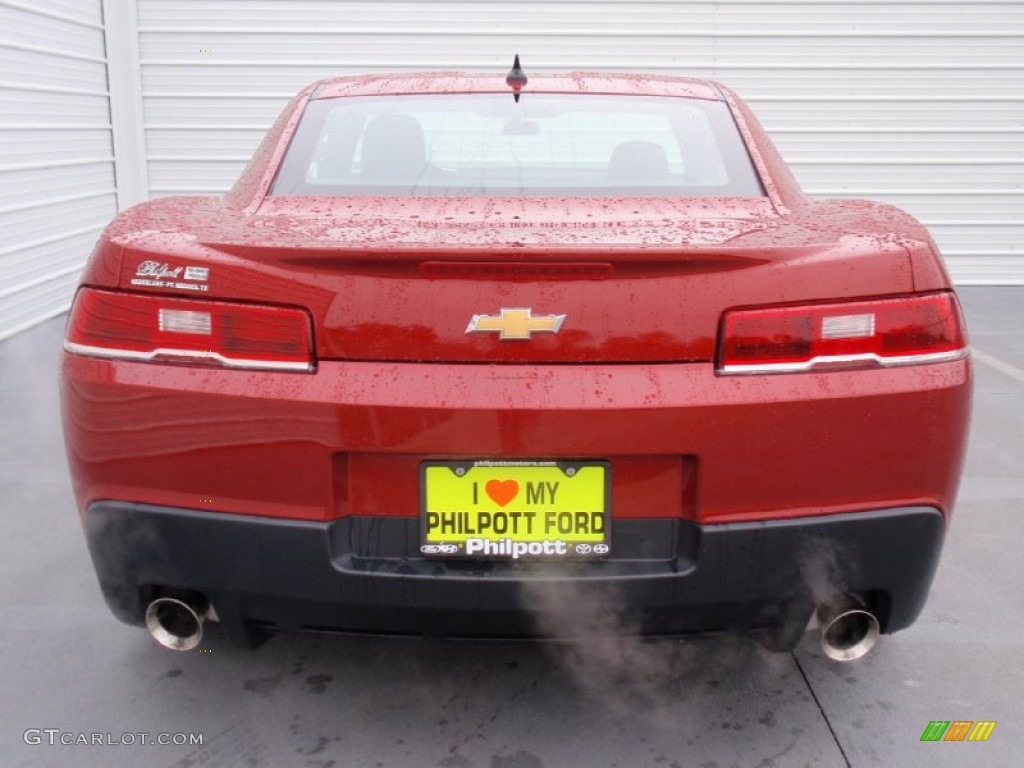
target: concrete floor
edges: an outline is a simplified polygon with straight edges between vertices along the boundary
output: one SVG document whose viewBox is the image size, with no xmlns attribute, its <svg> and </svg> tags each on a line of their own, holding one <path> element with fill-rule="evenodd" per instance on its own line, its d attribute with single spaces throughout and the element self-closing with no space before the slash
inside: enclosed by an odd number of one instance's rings
<svg viewBox="0 0 1024 768">
<path fill-rule="evenodd" d="M 963 289 L 977 366 L 974 430 L 959 506 L 928 606 L 915 627 L 883 640 L 869 657 L 843 666 L 826 661 L 809 634 L 795 654 L 771 655 L 747 639 L 727 638 L 648 643 L 633 641 L 581 648 L 520 643 L 437 643 L 295 636 L 278 637 L 255 651 L 234 650 L 213 628 L 199 653 L 177 654 L 158 648 L 143 631 L 115 622 L 102 603 L 75 514 L 63 456 L 57 404 L 56 372 L 62 317 L 0 344 L 0 475 L 4 532 L 0 545 L 0 766 L 306 766 L 310 768 L 481 768 L 809 766 L 1017 766 L 1024 737 L 1024 665 L 1020 664 L 1024 628 L 1020 544 L 1024 537 L 1024 289 Z M 987 743 L 922 743 L 919 739 L 930 720 L 995 720 L 999 723 Z M 141 745 L 139 733 L 202 734 L 202 746 Z M 58 742 L 94 734 L 136 744 L 63 745 Z M 54 743 L 25 743 L 27 729 L 57 729 Z"/>
</svg>

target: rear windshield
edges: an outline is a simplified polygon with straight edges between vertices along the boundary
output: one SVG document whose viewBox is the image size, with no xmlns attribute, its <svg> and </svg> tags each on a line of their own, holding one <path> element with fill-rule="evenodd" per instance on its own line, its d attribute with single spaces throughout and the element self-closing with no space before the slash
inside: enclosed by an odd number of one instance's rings
<svg viewBox="0 0 1024 768">
<path fill-rule="evenodd" d="M 344 97 L 309 101 L 271 191 L 273 195 L 516 196 L 763 196 L 763 190 L 732 117 L 725 103 L 685 98 L 606 95 L 524 93 L 517 104 L 509 93 Z"/>
</svg>

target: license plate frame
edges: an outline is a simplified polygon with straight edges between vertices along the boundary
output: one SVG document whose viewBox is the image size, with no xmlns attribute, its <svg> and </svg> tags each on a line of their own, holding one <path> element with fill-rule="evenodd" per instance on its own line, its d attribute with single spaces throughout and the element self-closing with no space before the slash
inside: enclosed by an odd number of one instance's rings
<svg viewBox="0 0 1024 768">
<path fill-rule="evenodd" d="M 484 459 L 467 461 L 429 460 L 420 464 L 420 553 L 422 557 L 497 560 L 554 560 L 607 558 L 611 552 L 611 464 L 604 460 L 506 460 Z"/>
</svg>

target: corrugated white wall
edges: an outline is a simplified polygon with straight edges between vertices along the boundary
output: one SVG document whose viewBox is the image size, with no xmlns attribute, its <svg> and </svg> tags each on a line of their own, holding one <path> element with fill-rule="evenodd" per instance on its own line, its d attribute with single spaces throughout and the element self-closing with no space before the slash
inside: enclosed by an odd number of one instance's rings
<svg viewBox="0 0 1024 768">
<path fill-rule="evenodd" d="M 0 242 L 0 339 L 66 309 L 80 270 L 100 230 L 117 211 L 101 0 L 33 0 L 0 3 Z"/>
</svg>

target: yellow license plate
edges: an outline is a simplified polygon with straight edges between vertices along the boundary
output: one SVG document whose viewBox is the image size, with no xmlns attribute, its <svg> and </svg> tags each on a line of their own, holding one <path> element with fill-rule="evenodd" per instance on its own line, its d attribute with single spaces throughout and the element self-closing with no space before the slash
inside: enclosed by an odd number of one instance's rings
<svg viewBox="0 0 1024 768">
<path fill-rule="evenodd" d="M 476 461 L 472 462 L 424 462 L 421 466 L 422 530 L 420 551 L 424 556 L 494 559 L 554 559 L 607 556 L 610 552 L 610 468 L 607 462 L 590 461 L 568 462 L 544 461 Z"/>
</svg>

